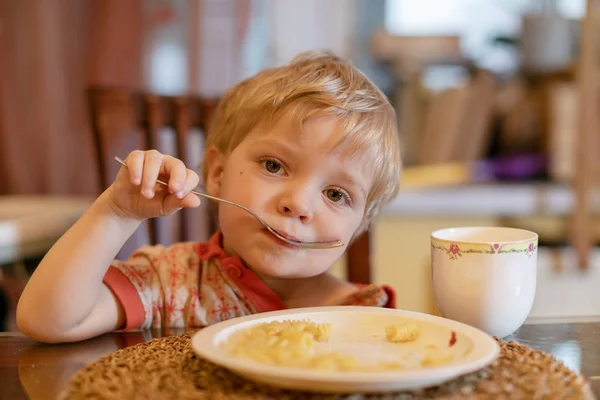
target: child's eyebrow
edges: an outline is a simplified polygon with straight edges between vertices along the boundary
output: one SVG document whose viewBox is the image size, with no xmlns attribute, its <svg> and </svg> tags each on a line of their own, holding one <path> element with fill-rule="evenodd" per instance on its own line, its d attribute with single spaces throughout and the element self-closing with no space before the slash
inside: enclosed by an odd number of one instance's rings
<svg viewBox="0 0 600 400">
<path fill-rule="evenodd" d="M 336 178 L 337 178 L 343 183 L 350 185 L 355 188 L 359 190 L 363 195 L 367 196 L 367 190 L 362 179 L 358 178 L 353 174 L 350 173 L 345 170 L 342 170 L 336 174 Z"/>
<path fill-rule="evenodd" d="M 268 138 L 264 139 L 260 139 L 255 141 L 253 146 L 268 146 L 284 152 L 290 154 L 297 152 L 298 150 L 292 146 L 279 141 Z"/>
</svg>

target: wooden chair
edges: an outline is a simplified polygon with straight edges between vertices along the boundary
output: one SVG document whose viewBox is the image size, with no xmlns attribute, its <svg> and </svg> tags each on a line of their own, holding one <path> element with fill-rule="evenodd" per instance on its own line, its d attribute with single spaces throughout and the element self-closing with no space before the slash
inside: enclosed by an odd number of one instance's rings
<svg viewBox="0 0 600 400">
<path fill-rule="evenodd" d="M 147 149 L 154 148 L 162 152 L 179 158 L 192 168 L 198 166 L 201 159 L 202 133 L 206 131 L 217 100 L 185 96 L 177 97 L 155 95 L 127 89 L 106 87 L 90 87 L 87 92 L 91 123 L 95 141 L 101 190 L 107 188 L 114 179 L 120 167 L 113 159 L 117 156 L 124 157 L 134 149 Z M 153 219 L 145 222 L 125 245 L 118 257 L 125 258 L 136 248 L 144 244 L 157 244 L 169 245 L 177 241 L 206 240 L 214 229 L 208 207 L 208 202 L 204 202 L 200 209 L 186 210 L 169 217 Z M 195 141 L 198 146 L 191 145 Z"/>
<path fill-rule="evenodd" d="M 208 99 L 195 96 L 162 96 L 128 89 L 105 87 L 90 87 L 87 93 L 92 129 L 95 141 L 101 188 L 103 190 L 111 184 L 121 166 L 113 160 L 115 156 L 125 157 L 131 150 L 152 148 L 179 158 L 190 168 L 198 166 L 203 152 L 204 134 L 207 130 L 218 99 Z M 200 209 L 184 210 L 172 216 L 148 220 L 125 245 L 119 257 L 124 258 L 136 248 L 144 244 L 160 244 L 167 245 L 179 241 L 204 241 L 216 230 L 216 224 L 208 202 L 204 202 Z M 367 232 L 357 239 L 349 248 L 347 254 L 347 279 L 352 282 L 365 284 L 371 282 L 369 233 Z"/>
<path fill-rule="evenodd" d="M 600 174 L 600 169 L 598 163 L 594 162 L 600 149 L 598 111 L 600 107 L 598 75 L 600 71 L 598 59 L 598 41 L 597 37 L 600 32 L 600 8 L 597 0 L 587 0 L 586 13 L 581 22 L 581 29 L 579 53 L 576 76 L 579 101 L 579 124 L 578 135 L 576 139 L 575 172 L 573 180 L 575 199 L 570 242 L 576 251 L 580 268 L 585 270 L 589 264 L 590 255 L 593 245 L 592 212 L 589 198 L 591 189 Z"/>
</svg>

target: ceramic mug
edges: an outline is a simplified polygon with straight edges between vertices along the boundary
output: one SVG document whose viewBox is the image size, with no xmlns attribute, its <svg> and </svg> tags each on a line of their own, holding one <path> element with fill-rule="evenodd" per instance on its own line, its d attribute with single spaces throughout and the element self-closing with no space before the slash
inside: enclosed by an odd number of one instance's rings
<svg viewBox="0 0 600 400">
<path fill-rule="evenodd" d="M 526 230 L 501 227 L 461 227 L 438 230 L 431 234 L 431 255 L 433 292 L 438 310 L 443 317 L 462 322 L 480 329 L 494 336 L 505 337 L 517 330 L 525 321 L 531 309 L 534 300 L 536 288 L 538 235 Z"/>
</svg>

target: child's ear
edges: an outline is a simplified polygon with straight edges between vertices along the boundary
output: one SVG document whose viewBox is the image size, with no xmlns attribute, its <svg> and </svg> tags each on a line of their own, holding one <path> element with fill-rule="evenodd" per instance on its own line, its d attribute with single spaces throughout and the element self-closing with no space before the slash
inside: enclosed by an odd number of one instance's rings
<svg viewBox="0 0 600 400">
<path fill-rule="evenodd" d="M 225 157 L 216 147 L 212 146 L 206 151 L 205 158 L 207 169 L 207 173 L 205 185 L 208 194 L 214 196 L 220 196 L 221 183 L 225 162 Z"/>
</svg>

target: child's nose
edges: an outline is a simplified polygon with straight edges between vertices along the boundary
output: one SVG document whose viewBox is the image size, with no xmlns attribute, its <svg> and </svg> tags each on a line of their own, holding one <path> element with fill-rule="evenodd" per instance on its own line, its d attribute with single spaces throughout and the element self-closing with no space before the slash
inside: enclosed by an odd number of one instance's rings
<svg viewBox="0 0 600 400">
<path fill-rule="evenodd" d="M 305 191 L 295 191 L 295 192 L 287 194 L 281 198 L 278 204 L 278 210 L 280 214 L 290 217 L 299 219 L 303 223 L 309 222 L 313 217 L 313 208 L 310 200 Z"/>
</svg>

